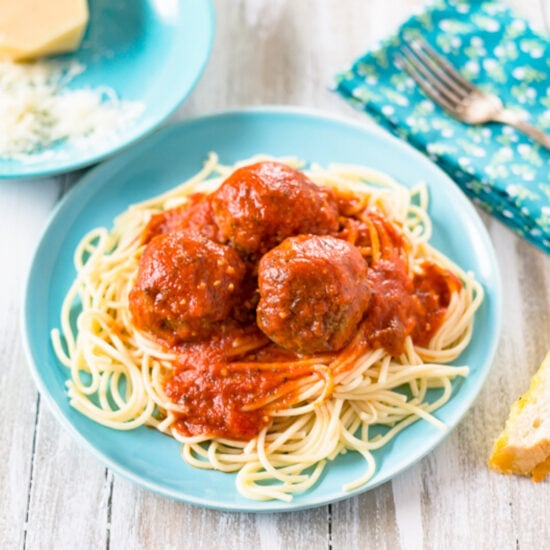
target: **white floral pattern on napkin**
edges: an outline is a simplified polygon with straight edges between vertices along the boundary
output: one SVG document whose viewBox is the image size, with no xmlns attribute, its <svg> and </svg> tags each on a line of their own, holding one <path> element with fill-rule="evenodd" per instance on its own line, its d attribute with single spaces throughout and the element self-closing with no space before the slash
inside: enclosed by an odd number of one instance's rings
<svg viewBox="0 0 550 550">
<path fill-rule="evenodd" d="M 436 0 L 427 10 L 411 18 L 392 36 L 383 41 L 379 48 L 369 52 L 354 62 L 350 69 L 337 75 L 335 89 L 355 106 L 369 114 L 394 134 L 408 141 L 431 158 L 477 203 L 534 245 L 550 254 L 550 152 L 512 128 L 495 123 L 476 126 L 470 126 L 453 119 L 423 94 L 411 78 L 393 63 L 393 56 L 405 36 L 412 38 L 419 35 L 447 57 L 465 76 L 479 86 L 500 96 L 506 106 L 520 112 L 539 128 L 550 132 L 550 43 L 498 1 Z"/>
</svg>

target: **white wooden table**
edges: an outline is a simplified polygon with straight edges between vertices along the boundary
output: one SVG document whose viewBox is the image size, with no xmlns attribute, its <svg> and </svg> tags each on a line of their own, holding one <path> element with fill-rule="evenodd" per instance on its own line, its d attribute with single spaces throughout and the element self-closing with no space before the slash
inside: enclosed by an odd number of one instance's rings
<svg viewBox="0 0 550 550">
<path fill-rule="evenodd" d="M 496 248 L 504 283 L 504 315 L 502 336 L 493 368 L 477 401 L 457 429 L 428 457 L 390 482 L 356 498 L 304 512 L 259 515 L 217 512 L 172 501 L 152 494 L 114 475 L 74 442 L 58 424 L 36 391 L 23 354 L 19 329 L 20 302 L 26 269 L 33 249 L 51 211 L 80 174 L 31 181 L 0 181 L 0 549 L 154 549 L 176 548 L 349 549 L 353 548 L 400 549 L 431 548 L 520 549 L 525 550 L 550 548 L 550 483 L 535 484 L 527 479 L 501 476 L 488 470 L 485 463 L 494 438 L 501 429 L 512 402 L 523 389 L 550 345 L 550 258 L 513 235 L 511 231 L 486 215 L 482 215 Z M 326 88 L 333 75 L 423 4 L 422 0 L 216 0 L 217 26 L 213 55 L 201 81 L 174 118 L 180 119 L 240 106 L 266 104 L 291 104 L 317 108 L 369 122 Z M 540 29 L 550 30 L 550 0 L 507 0 Z"/>
</svg>

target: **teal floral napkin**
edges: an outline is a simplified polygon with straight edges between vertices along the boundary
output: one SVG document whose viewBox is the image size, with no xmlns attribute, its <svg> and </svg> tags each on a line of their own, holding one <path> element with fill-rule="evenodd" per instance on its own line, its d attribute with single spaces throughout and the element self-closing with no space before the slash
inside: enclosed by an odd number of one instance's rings
<svg viewBox="0 0 550 550">
<path fill-rule="evenodd" d="M 411 38 L 420 35 L 461 70 L 463 75 L 481 87 L 500 96 L 507 107 L 521 111 L 533 124 L 550 133 L 550 42 L 532 30 L 526 21 L 515 16 L 507 7 L 495 0 L 436 0 L 423 12 L 405 22 L 395 35 L 383 41 L 380 47 L 355 61 L 350 69 L 337 75 L 335 89 L 356 107 L 366 112 L 392 133 L 406 140 L 433 159 L 472 199 L 527 240 L 550 254 L 550 152 L 512 128 L 495 123 L 471 127 L 455 120 L 425 96 L 409 76 L 394 64 L 393 56 L 405 36 Z"/>
</svg>

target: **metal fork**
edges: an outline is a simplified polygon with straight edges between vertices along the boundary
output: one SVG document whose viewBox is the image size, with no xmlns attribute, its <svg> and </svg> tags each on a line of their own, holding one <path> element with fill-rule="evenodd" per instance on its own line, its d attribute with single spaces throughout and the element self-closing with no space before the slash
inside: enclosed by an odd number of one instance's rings
<svg viewBox="0 0 550 550">
<path fill-rule="evenodd" d="M 438 54 L 422 38 L 416 38 L 401 47 L 401 54 L 395 54 L 395 62 L 407 72 L 430 98 L 457 119 L 470 124 L 480 124 L 491 121 L 502 123 L 512 126 L 531 137 L 550 150 L 550 136 L 523 120 L 519 114 L 504 107 L 502 101 L 496 95 L 486 92 L 475 86 L 464 78 L 450 63 Z"/>
</svg>

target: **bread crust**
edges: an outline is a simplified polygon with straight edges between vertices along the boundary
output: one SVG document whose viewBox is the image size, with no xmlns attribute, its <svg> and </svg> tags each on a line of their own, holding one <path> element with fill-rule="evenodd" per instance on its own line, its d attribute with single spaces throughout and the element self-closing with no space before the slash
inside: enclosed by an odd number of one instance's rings
<svg viewBox="0 0 550 550">
<path fill-rule="evenodd" d="M 532 378 L 528 391 L 524 394 L 513 404 L 504 429 L 495 442 L 487 464 L 491 469 L 504 474 L 512 474 L 528 476 L 535 482 L 543 481 L 550 472 L 550 350 L 538 370 Z"/>
</svg>

